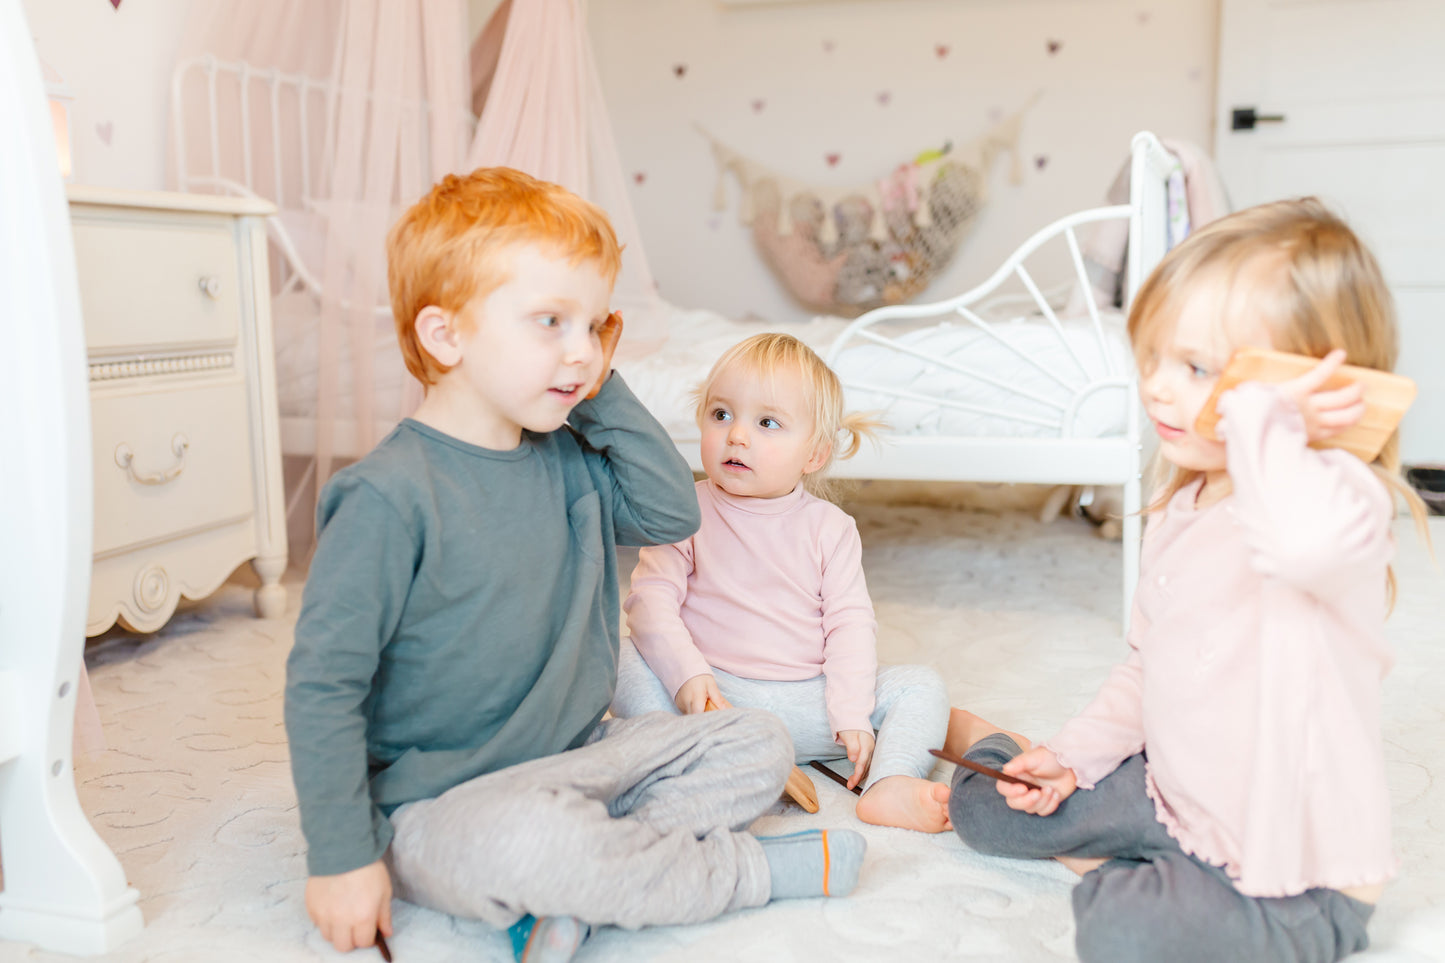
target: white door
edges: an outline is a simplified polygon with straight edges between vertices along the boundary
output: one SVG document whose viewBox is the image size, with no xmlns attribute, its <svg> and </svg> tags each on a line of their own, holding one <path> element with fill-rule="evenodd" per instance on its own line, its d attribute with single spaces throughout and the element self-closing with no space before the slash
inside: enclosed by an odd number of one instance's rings
<svg viewBox="0 0 1445 963">
<path fill-rule="evenodd" d="M 1303 193 L 1320 195 L 1346 217 L 1376 253 L 1394 292 L 1401 325 L 1400 372 L 1416 380 L 1420 394 L 1402 426 L 1402 454 L 1406 464 L 1445 463 L 1445 0 L 1222 0 L 1215 155 L 1236 208 Z M 1235 120 L 1235 111 L 1251 109 L 1258 118 L 1252 130 L 1247 115 Z"/>
</svg>

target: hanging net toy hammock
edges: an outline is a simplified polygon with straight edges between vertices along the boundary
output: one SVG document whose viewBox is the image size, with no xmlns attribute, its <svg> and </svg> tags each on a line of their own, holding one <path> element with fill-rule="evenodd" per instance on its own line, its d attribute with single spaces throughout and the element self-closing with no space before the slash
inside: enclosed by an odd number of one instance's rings
<svg viewBox="0 0 1445 963">
<path fill-rule="evenodd" d="M 1005 150 L 1013 153 L 1012 182 L 1022 180 L 1017 144 L 1023 110 L 969 145 L 926 152 L 875 183 L 845 187 L 822 187 L 793 180 L 741 155 L 708 134 L 719 169 L 713 208 L 726 209 L 725 175 L 732 173 L 741 184 L 740 221 L 751 228 L 757 248 L 795 298 L 812 309 L 849 316 L 883 305 L 907 301 L 922 292 L 951 259 L 972 228 L 987 198 L 988 175 L 994 159 Z"/>
</svg>

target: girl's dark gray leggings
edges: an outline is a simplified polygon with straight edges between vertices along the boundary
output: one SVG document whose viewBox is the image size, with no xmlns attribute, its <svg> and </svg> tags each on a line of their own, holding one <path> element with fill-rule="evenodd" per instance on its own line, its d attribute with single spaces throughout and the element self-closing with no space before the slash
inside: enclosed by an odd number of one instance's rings
<svg viewBox="0 0 1445 963">
<path fill-rule="evenodd" d="M 1077 954 L 1083 963 L 1126 963 L 1156 961 L 1175 963 L 1332 963 L 1368 946 L 1366 926 L 1375 908 L 1332 889 L 1317 888 L 1286 898 L 1254 898 L 1238 893 L 1223 870 L 1184 853 L 1157 818 L 1145 788 L 1145 756 L 1130 757 L 1092 790 L 1074 792 L 1050 817 L 1040 817 L 1010 809 L 990 778 L 958 766 L 953 779 L 949 813 L 956 832 L 974 851 L 1028 859 L 1067 856 L 1105 858 L 1109 861 L 1083 877 L 1073 892 Z M 965 757 L 997 769 L 1021 751 L 1011 738 L 998 733 L 977 742 Z"/>
</svg>

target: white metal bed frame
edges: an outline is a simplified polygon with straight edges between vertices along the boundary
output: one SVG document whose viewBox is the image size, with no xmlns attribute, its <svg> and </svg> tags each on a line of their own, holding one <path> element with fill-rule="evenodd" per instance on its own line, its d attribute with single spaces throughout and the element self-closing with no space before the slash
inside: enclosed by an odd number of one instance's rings
<svg viewBox="0 0 1445 963">
<path fill-rule="evenodd" d="M 983 284 L 953 298 L 931 304 L 882 306 L 861 316 L 836 337 L 825 359 L 836 368 L 840 355 L 862 343 L 876 345 L 1058 409 L 1058 419 L 1049 422 L 1001 408 L 978 408 L 951 398 L 845 379 L 846 389 L 907 399 L 1045 427 L 1057 432 L 1051 437 L 970 437 L 885 434 L 877 446 L 865 446 L 851 459 L 835 463 L 832 475 L 851 478 L 1092 485 L 1123 486 L 1123 619 L 1127 627 L 1138 570 L 1142 501 L 1142 420 L 1133 361 L 1120 371 L 1107 348 L 1099 309 L 1090 296 L 1084 300 L 1103 361 L 1092 366 L 1081 360 L 1065 341 L 1057 313 L 1028 271 L 1026 261 L 1046 243 L 1062 236 L 1067 245 L 1076 281 L 1083 292 L 1091 289 L 1077 234 L 1079 228 L 1118 218 L 1130 221 L 1125 310 L 1140 285 L 1168 249 L 1167 180 L 1177 161 L 1150 132 L 1140 132 L 1132 139 L 1131 203 L 1076 212 L 1032 234 Z M 962 365 L 929 355 L 878 330 L 891 322 L 952 321 L 962 319 L 1071 392 L 1071 401 L 1061 405 Z M 1061 372 L 1042 364 L 1009 341 L 1007 327 L 986 320 L 976 309 L 1012 279 L 1021 282 L 1037 312 L 1058 334 L 1079 371 Z M 1080 405 L 1096 392 L 1123 390 L 1127 414 L 1124 434 L 1104 437 L 1074 436 L 1073 419 Z"/>
</svg>

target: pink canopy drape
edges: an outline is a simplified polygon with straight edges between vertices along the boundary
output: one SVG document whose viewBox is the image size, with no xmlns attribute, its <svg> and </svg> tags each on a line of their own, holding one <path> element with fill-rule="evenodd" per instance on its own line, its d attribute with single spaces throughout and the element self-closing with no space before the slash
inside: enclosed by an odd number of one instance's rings
<svg viewBox="0 0 1445 963">
<path fill-rule="evenodd" d="M 206 159 L 219 175 L 210 181 L 177 177 L 183 189 L 248 190 L 275 201 L 283 211 L 304 209 L 322 216 L 324 243 L 313 248 L 307 267 L 316 299 L 315 441 L 310 479 L 318 489 L 330 474 L 338 453 L 361 454 L 420 399 L 420 389 L 408 376 L 399 406 L 378 403 L 378 365 L 400 369 L 399 351 L 377 351 L 393 325 L 388 314 L 383 239 L 395 216 L 445 174 L 494 164 L 515 167 L 572 189 L 608 210 L 626 250 L 615 303 L 627 319 L 627 341 L 658 343 L 666 337 L 665 316 L 638 235 L 578 0 L 504 0 L 469 52 L 463 0 L 217 0 L 197 10 L 178 55 L 179 64 L 209 57 L 222 64 L 244 63 L 246 72 L 219 85 L 210 69 L 211 90 L 176 96 L 181 142 L 171 156 Z M 287 100 L 276 95 L 272 71 L 317 80 L 316 91 Z M 475 99 L 483 107 L 473 135 L 469 110 Z M 259 123 L 273 114 L 282 124 Z"/>
<path fill-rule="evenodd" d="M 467 156 L 467 168 L 498 165 L 514 167 L 563 186 L 605 208 L 624 247 L 623 266 L 614 295 L 614 306 L 625 314 L 629 343 L 659 343 L 666 338 L 665 312 L 644 253 L 578 0 L 504 0 L 471 49 L 473 103 L 481 106 L 476 133 Z"/>
</svg>

